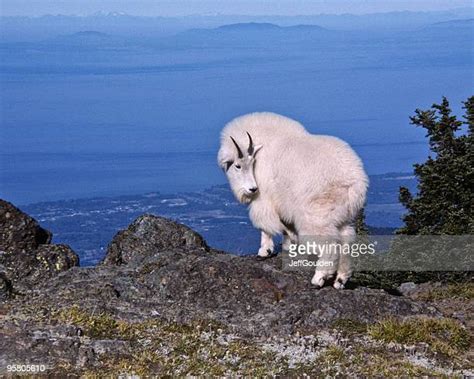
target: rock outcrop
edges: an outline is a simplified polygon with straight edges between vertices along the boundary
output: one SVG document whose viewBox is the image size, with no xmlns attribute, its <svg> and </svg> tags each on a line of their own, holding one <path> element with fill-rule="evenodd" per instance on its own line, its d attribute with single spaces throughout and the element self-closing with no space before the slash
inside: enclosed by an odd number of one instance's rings
<svg viewBox="0 0 474 379">
<path fill-rule="evenodd" d="M 6 299 L 15 291 L 24 292 L 31 289 L 38 284 L 74 266 L 79 266 L 79 258 L 69 246 L 61 244 L 51 244 L 52 234 L 43 228 L 33 219 L 8 202 L 0 200 L 0 298 Z"/>
<path fill-rule="evenodd" d="M 139 217 L 125 230 L 119 232 L 114 238 L 110 244 L 102 264 L 107 265 L 113 264 L 118 265 L 127 263 L 134 259 L 142 259 L 146 257 L 153 256 L 157 251 L 174 249 L 175 248 L 198 248 L 207 251 L 208 248 L 203 238 L 196 232 L 184 225 L 176 223 L 164 218 L 151 215 L 144 215 Z"/>
<path fill-rule="evenodd" d="M 78 375 L 95 373 L 174 375 L 178 374 L 253 375 L 319 373 L 335 365 L 333 358 L 326 356 L 338 349 L 348 356 L 340 357 L 340 373 L 374 374 L 362 366 L 356 369 L 346 358 L 362 361 L 380 353 L 381 343 L 369 337 L 371 326 L 388 320 L 398 322 L 415 317 L 423 317 L 432 320 L 442 319 L 442 312 L 431 303 L 392 295 L 380 289 L 358 288 L 340 291 L 328 286 L 318 291 L 309 284 L 310 274 L 282 270 L 280 257 L 261 262 L 252 257 L 243 257 L 224 253 L 208 247 L 201 236 L 187 227 L 159 217 L 148 215 L 141 216 L 112 240 L 103 263 L 96 267 L 79 267 L 66 246 L 45 244 L 50 237 L 33 244 L 37 235 L 46 235 L 37 224 L 14 208 L 8 208 L 16 221 L 13 225 L 31 225 L 22 232 L 29 241 L 22 241 L 17 237 L 2 237 L 2 248 L 10 257 L 8 263 L 23 253 L 39 262 L 34 265 L 31 260 L 10 279 L 0 271 L 0 290 L 27 280 L 28 285 L 0 308 L 0 371 L 12 363 L 45 365 L 45 374 Z M 437 373 L 436 366 L 413 366 L 393 369 L 393 373 L 409 375 Z M 389 356 L 383 365 L 405 358 L 403 344 L 396 344 L 386 350 Z M 14 233 L 2 231 L 2 236 Z M 24 245 L 24 251 L 14 247 Z M 10 227 L 4 221 L 2 227 Z"/>
<path fill-rule="evenodd" d="M 53 235 L 48 231 L 40 227 L 38 223 L 32 218 L 21 211 L 10 203 L 0 199 L 0 250 L 7 252 L 27 252 L 35 250 L 40 244 L 50 244 Z"/>
</svg>

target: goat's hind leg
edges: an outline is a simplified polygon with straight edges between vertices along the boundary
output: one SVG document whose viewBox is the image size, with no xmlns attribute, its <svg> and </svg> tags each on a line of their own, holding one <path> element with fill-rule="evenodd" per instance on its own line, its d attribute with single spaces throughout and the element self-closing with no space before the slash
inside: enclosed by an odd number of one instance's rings
<svg viewBox="0 0 474 379">
<path fill-rule="evenodd" d="M 347 253 L 341 253 L 339 259 L 338 267 L 337 272 L 337 276 L 333 286 L 337 289 L 344 289 L 345 285 L 352 275 L 353 270 L 352 266 L 351 255 Z M 342 245 L 347 244 L 351 244 L 355 239 L 356 235 L 354 227 L 350 225 L 345 225 L 339 229 L 340 233 L 340 241 Z"/>
<path fill-rule="evenodd" d="M 291 246 L 298 243 L 298 235 L 293 232 L 287 229 L 286 228 L 283 232 L 282 249 L 284 251 L 289 251 Z"/>
<path fill-rule="evenodd" d="M 319 245 L 323 246 L 323 251 L 320 252 L 319 258 L 317 262 L 319 264 L 316 268 L 315 273 L 312 278 L 311 283 L 318 289 L 324 286 L 326 282 L 331 279 L 335 276 L 337 270 L 338 260 L 338 255 L 331 248 L 335 241 L 333 240 L 326 240 L 322 241 L 316 241 Z"/>
<path fill-rule="evenodd" d="M 311 282 L 317 289 L 323 287 L 326 281 L 335 275 L 337 268 L 337 261 L 338 257 L 334 250 L 334 243 L 337 242 L 337 237 L 338 233 L 336 228 L 331 225 L 317 225 L 307 229 L 303 229 L 298 233 L 299 237 L 299 243 L 306 245 L 306 248 L 310 253 L 318 255 L 317 266 Z"/>
</svg>

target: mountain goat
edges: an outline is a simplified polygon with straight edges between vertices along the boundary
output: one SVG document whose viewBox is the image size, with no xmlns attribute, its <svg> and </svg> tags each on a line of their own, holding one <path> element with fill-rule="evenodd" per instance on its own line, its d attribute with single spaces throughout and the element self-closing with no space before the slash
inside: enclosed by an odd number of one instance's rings
<svg viewBox="0 0 474 379">
<path fill-rule="evenodd" d="M 218 164 L 225 172 L 232 190 L 239 202 L 249 205 L 249 215 L 253 225 L 261 231 L 261 245 L 257 254 L 262 259 L 274 255 L 273 235 L 283 235 L 283 249 L 287 250 L 292 244 L 301 243 L 304 238 L 314 236 L 327 236 L 342 243 L 349 243 L 355 239 L 354 219 L 364 205 L 368 183 L 368 179 L 360 159 L 347 143 L 335 137 L 309 134 L 299 122 L 277 114 L 264 112 L 265 113 L 253 113 L 236 118 L 227 124 L 221 134 L 221 145 L 218 154 Z M 334 288 L 343 288 L 352 273 L 349 255 L 342 254 L 333 261 L 332 267 L 317 268 L 311 282 L 319 288 L 337 273 L 334 283 Z"/>
</svg>

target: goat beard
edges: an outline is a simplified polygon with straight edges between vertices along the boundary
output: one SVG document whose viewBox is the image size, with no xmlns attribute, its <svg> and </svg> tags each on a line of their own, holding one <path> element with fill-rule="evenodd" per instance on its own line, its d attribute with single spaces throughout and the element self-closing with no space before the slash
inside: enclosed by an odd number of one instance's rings
<svg viewBox="0 0 474 379">
<path fill-rule="evenodd" d="M 249 196 L 244 190 L 240 190 L 237 197 L 240 203 L 245 204 L 250 204 L 252 201 L 254 197 L 253 196 Z"/>
</svg>

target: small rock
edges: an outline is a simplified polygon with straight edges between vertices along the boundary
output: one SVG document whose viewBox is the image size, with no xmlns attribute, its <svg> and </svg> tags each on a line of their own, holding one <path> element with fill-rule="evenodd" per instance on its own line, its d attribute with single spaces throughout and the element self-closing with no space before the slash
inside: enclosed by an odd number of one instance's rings
<svg viewBox="0 0 474 379">
<path fill-rule="evenodd" d="M 94 350 L 90 347 L 84 346 L 80 346 L 79 349 L 77 362 L 78 366 L 82 367 L 89 366 L 89 367 L 93 365 L 95 360 L 95 354 Z"/>
<path fill-rule="evenodd" d="M 402 283 L 398 288 L 399 292 L 403 294 L 405 296 L 409 296 L 413 294 L 418 289 L 418 285 L 413 282 L 404 282 L 406 283 Z"/>
<path fill-rule="evenodd" d="M 12 284 L 10 280 L 7 276 L 7 274 L 0 269 L 0 302 L 6 301 L 7 300 L 11 298 L 12 294 Z"/>
</svg>

